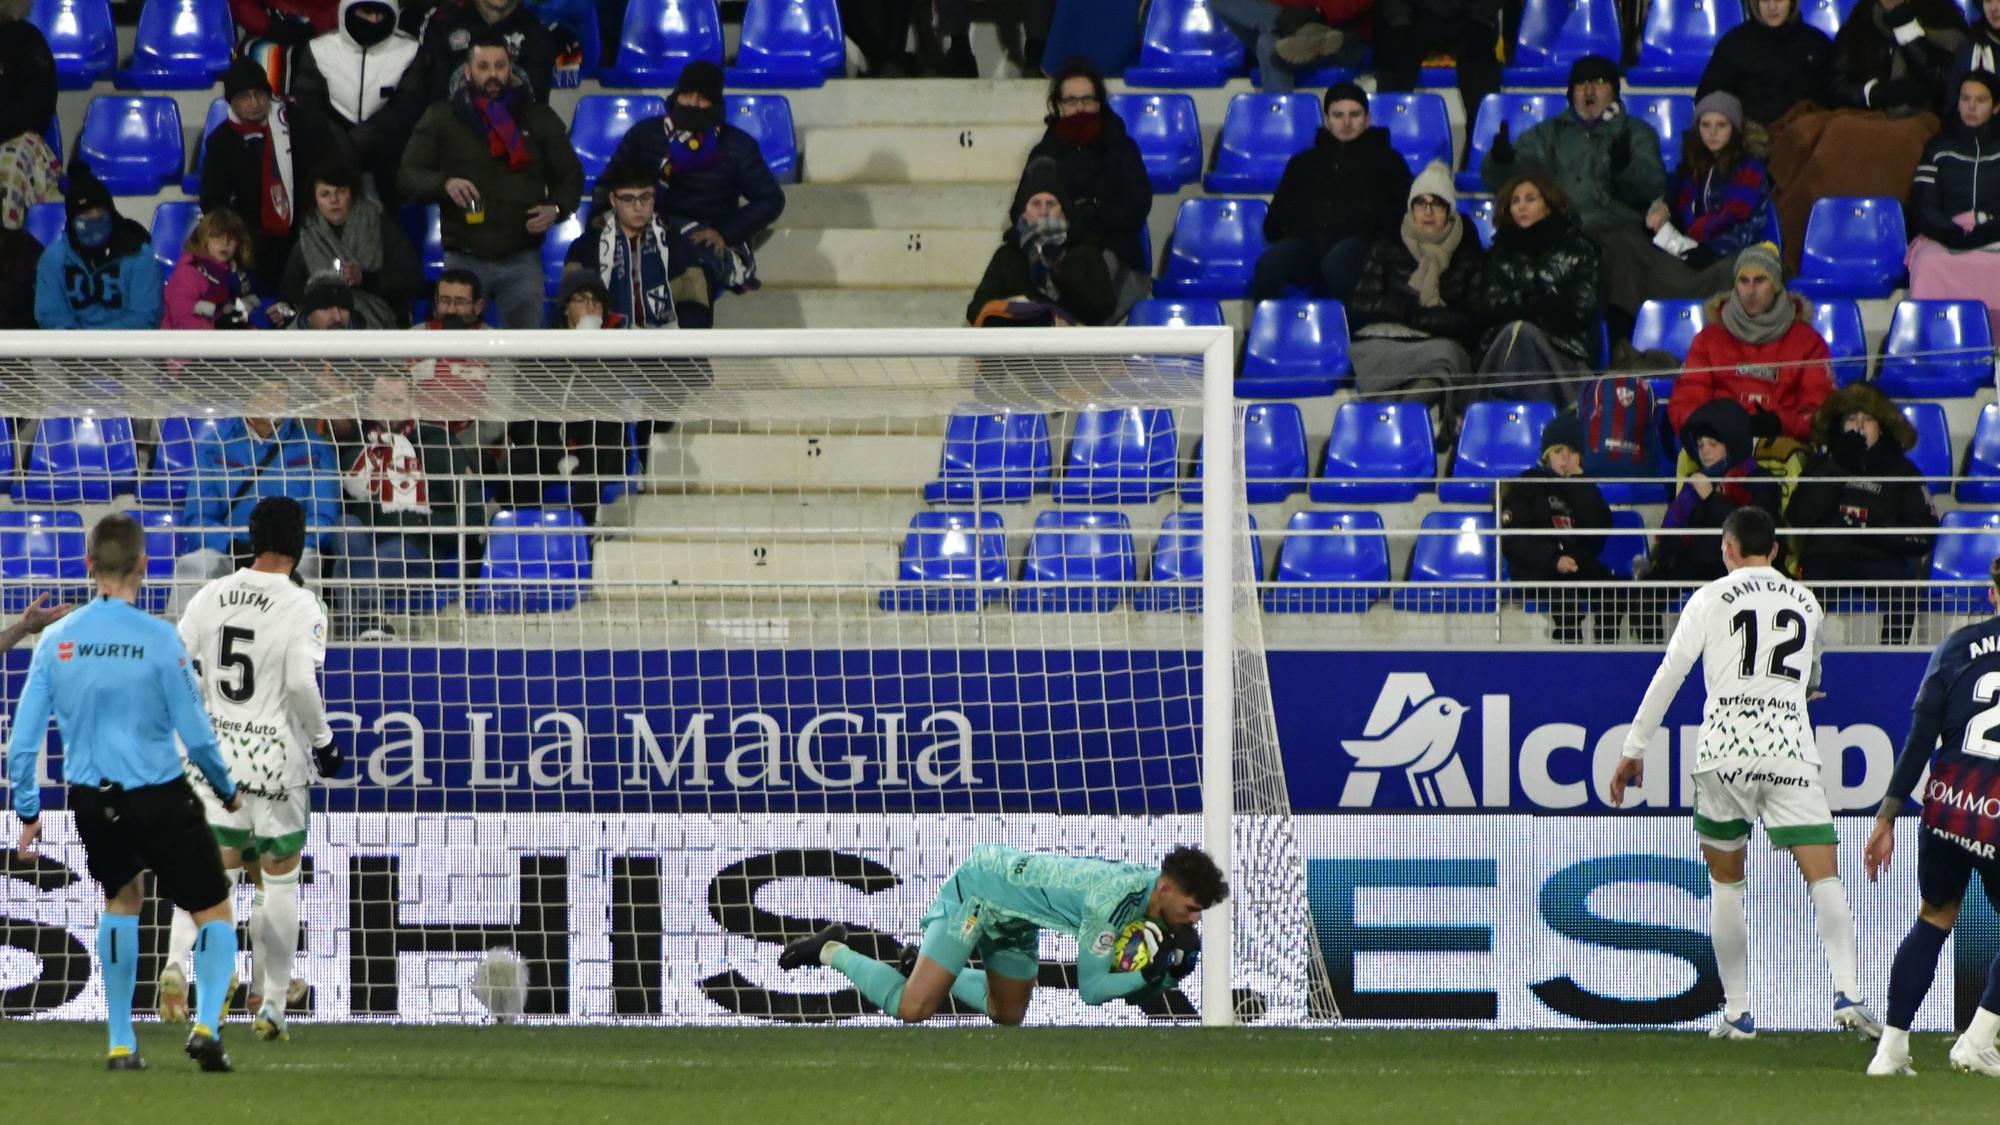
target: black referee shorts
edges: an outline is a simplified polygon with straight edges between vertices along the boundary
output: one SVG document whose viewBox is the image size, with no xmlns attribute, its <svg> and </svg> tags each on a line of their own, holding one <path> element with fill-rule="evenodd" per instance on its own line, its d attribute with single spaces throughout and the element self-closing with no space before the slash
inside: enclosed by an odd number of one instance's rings
<svg viewBox="0 0 2000 1125">
<path fill-rule="evenodd" d="M 229 897 L 231 889 L 222 865 L 218 848 L 192 787 L 185 778 L 158 785 L 107 792 L 91 786 L 70 785 L 69 802 L 84 849 L 88 871 L 110 897 L 144 870 L 152 870 L 160 881 L 162 895 L 179 908 L 193 912 L 212 908 Z"/>
<path fill-rule="evenodd" d="M 1973 874 L 1978 873 L 1984 894 L 1996 910 L 2000 910 L 2000 860 L 1981 857 L 1949 838 L 1936 833 L 1927 825 L 1921 825 L 1919 835 L 1917 868 L 1920 894 L 1925 903 L 1941 907 L 1963 900 Z"/>
</svg>

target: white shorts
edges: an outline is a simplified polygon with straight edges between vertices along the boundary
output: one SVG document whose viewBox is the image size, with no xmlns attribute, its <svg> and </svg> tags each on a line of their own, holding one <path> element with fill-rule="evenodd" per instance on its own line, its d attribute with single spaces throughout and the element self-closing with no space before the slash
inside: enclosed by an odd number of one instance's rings
<svg viewBox="0 0 2000 1125">
<path fill-rule="evenodd" d="M 1774 848 L 1786 848 L 1810 844 L 1833 844 L 1837 841 L 1819 767 L 1803 760 L 1784 758 L 1745 758 L 1694 775 L 1694 826 L 1701 844 L 1723 850 L 1740 850 L 1746 846 L 1753 822 L 1761 820 Z"/>
<path fill-rule="evenodd" d="M 276 797 L 240 791 L 241 807 L 233 813 L 226 810 L 211 788 L 203 782 L 197 780 L 193 786 L 202 804 L 206 819 L 220 847 L 237 849 L 246 858 L 286 858 L 300 854 L 303 849 L 310 803 L 308 786 L 301 786 L 285 789 Z"/>
</svg>

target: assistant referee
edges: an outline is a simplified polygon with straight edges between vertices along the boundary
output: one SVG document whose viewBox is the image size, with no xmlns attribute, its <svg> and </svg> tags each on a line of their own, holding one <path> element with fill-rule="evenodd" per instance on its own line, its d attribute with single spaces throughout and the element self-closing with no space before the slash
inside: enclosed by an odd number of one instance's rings
<svg viewBox="0 0 2000 1125">
<path fill-rule="evenodd" d="M 218 1030 L 238 949 L 230 890 L 212 834 L 182 766 L 173 738 L 177 733 L 196 767 L 230 810 L 238 806 L 237 789 L 222 758 L 188 655 L 173 626 L 133 605 L 147 570 L 144 531 L 132 517 L 117 512 L 100 519 L 89 535 L 87 561 L 99 595 L 52 626 L 34 654 L 17 708 L 7 756 L 15 810 L 23 822 L 17 849 L 25 859 L 40 837 L 40 799 L 36 769 L 52 710 L 63 739 L 62 773 L 89 872 L 107 895 L 97 940 L 109 1011 L 110 1070 L 142 1070 L 130 1015 L 138 971 L 142 871 L 152 869 L 173 904 L 189 911 L 200 926 L 196 949 L 200 1015 L 185 1050 L 206 1072 L 231 1070 Z"/>
</svg>

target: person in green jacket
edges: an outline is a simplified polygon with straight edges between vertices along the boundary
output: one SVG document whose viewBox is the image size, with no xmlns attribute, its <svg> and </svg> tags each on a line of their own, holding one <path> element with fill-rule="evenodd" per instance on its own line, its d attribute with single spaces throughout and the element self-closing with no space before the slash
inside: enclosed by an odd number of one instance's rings
<svg viewBox="0 0 2000 1125">
<path fill-rule="evenodd" d="M 1647 209 L 1664 194 L 1665 177 L 1658 134 L 1647 122 L 1626 112 L 1619 94 L 1620 72 L 1612 59 L 1593 55 L 1576 60 L 1568 77 L 1568 109 L 1528 129 L 1515 142 L 1504 122 L 1481 166 L 1481 175 L 1490 190 L 1496 191 L 1518 172 L 1535 166 L 1548 172 L 1560 187 L 1585 230 L 1595 235 L 1600 228 L 1643 228 Z"/>
</svg>

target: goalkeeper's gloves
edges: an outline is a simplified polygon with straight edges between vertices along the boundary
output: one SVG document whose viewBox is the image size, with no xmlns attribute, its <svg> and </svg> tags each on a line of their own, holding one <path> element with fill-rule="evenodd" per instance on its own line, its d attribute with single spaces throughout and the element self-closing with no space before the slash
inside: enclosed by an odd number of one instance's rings
<svg viewBox="0 0 2000 1125">
<path fill-rule="evenodd" d="M 333 741 L 329 740 L 326 744 L 313 747 L 313 755 L 316 768 L 321 778 L 331 778 L 339 774 L 345 763 L 344 754 Z"/>
<path fill-rule="evenodd" d="M 1200 948 L 1200 938 L 1191 926 L 1163 932 L 1149 961 L 1141 970 L 1142 976 L 1149 982 L 1157 982 L 1170 976 L 1177 983 L 1193 971 Z"/>
</svg>

